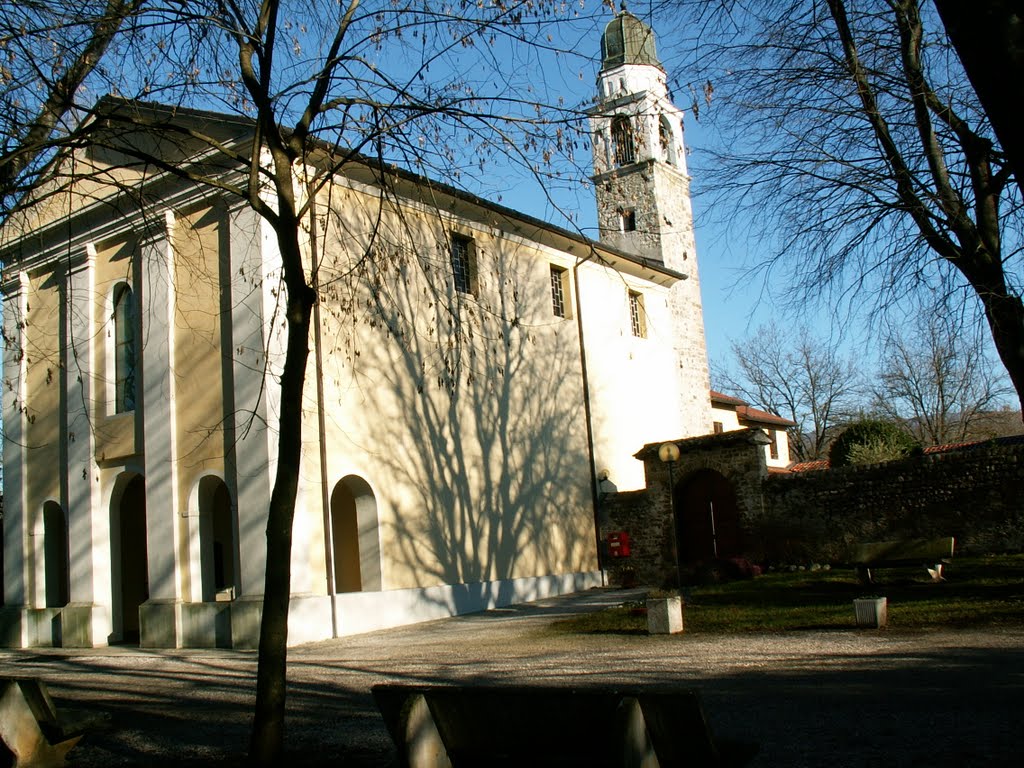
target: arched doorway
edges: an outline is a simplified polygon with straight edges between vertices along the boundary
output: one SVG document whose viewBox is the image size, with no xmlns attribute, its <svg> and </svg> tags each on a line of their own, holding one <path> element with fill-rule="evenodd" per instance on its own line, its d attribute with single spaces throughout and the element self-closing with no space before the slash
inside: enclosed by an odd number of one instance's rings
<svg viewBox="0 0 1024 768">
<path fill-rule="evenodd" d="M 730 481 L 717 471 L 709 469 L 696 471 L 676 487 L 676 527 L 680 561 L 685 566 L 720 558 L 734 557 L 741 553 L 741 531 L 736 494 Z"/>
<path fill-rule="evenodd" d="M 365 480 L 356 476 L 347 476 L 337 483 L 332 493 L 330 505 L 334 592 L 377 591 L 381 589 L 380 558 L 377 505 L 373 491 Z"/>
<path fill-rule="evenodd" d="M 115 492 L 111 502 L 111 530 L 113 639 L 128 642 L 138 642 L 140 636 L 139 607 L 149 598 L 145 485 L 144 478 L 138 474 L 117 482 L 119 486 L 124 482 L 120 493 Z"/>
<path fill-rule="evenodd" d="M 68 533 L 66 517 L 60 505 L 53 501 L 47 501 L 43 507 L 43 540 L 46 607 L 63 607 L 70 601 Z"/>
<path fill-rule="evenodd" d="M 199 488 L 200 545 L 202 578 L 202 598 L 204 602 L 215 601 L 219 592 L 233 597 L 237 581 L 234 511 L 229 490 L 223 480 L 214 476 L 207 476 L 200 479 Z"/>
</svg>

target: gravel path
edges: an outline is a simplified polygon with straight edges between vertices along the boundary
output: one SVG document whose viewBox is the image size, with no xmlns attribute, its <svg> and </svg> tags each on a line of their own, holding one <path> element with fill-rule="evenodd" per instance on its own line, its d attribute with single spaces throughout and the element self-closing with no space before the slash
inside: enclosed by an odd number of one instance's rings
<svg viewBox="0 0 1024 768">
<path fill-rule="evenodd" d="M 999 630 L 879 631 L 840 630 L 733 636 L 564 635 L 546 630 L 550 622 L 574 612 L 598 609 L 632 597 L 621 590 L 595 590 L 570 597 L 298 647 L 289 652 L 289 765 L 393 766 L 395 753 L 368 691 L 375 682 L 515 682 L 629 686 L 671 683 L 700 690 L 710 725 L 718 736 L 759 743 L 761 750 L 750 766 L 1024 766 L 1024 628 Z M 230 651 L 152 651 L 121 647 L 106 649 L 38 649 L 0 652 L 2 675 L 37 676 L 47 681 L 59 705 L 110 711 L 112 727 L 88 736 L 71 752 L 71 766 L 185 766 L 238 764 L 245 749 L 252 705 L 256 657 L 253 653 Z"/>
</svg>

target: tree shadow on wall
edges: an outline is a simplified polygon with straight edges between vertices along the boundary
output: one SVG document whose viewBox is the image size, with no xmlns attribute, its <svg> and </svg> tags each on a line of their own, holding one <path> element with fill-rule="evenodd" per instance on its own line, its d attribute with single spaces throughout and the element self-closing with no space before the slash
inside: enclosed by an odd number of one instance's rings
<svg viewBox="0 0 1024 768">
<path fill-rule="evenodd" d="M 507 581 L 496 594 L 485 582 L 516 577 L 565 573 L 592 569 L 593 531 L 578 339 L 575 322 L 552 316 L 548 265 L 542 258 L 507 240 L 480 238 L 474 242 L 476 269 L 473 293 L 456 291 L 451 281 L 448 232 L 435 221 L 402 221 L 389 232 L 377 221 L 374 241 L 358 266 L 361 313 L 352 313 L 354 346 L 350 353 L 360 368 L 378 372 L 373 384 L 361 383 L 363 402 L 374 406 L 345 416 L 358 424 L 352 433 L 370 435 L 374 445 L 391 447 L 373 454 L 380 477 L 388 477 L 390 486 L 378 488 L 392 514 L 382 519 L 382 537 L 391 567 L 390 587 L 456 585 L 448 607 L 469 609 L 484 602 L 507 603 L 513 596 Z M 333 297 L 350 311 L 359 309 L 360 299 Z"/>
</svg>

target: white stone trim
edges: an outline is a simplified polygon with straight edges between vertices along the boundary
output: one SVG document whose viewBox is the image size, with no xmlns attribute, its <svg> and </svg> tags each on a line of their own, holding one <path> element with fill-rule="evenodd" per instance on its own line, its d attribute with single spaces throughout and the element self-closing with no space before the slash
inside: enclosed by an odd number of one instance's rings
<svg viewBox="0 0 1024 768">
<path fill-rule="evenodd" d="M 141 363 L 138 369 L 142 373 L 141 406 L 143 424 L 149 587 L 150 601 L 177 600 L 181 597 L 183 569 L 178 561 L 181 533 L 178 517 L 179 504 L 177 459 L 174 334 L 175 288 L 173 231 L 175 215 L 168 211 L 165 215 L 166 232 L 140 245 L 142 264 L 146 272 L 146 281 L 141 291 L 140 311 L 142 328 Z"/>
<path fill-rule="evenodd" d="M 71 602 L 111 604 L 110 514 L 100 503 L 99 475 L 95 465 L 95 435 L 92 424 L 97 417 L 94 387 L 96 328 L 95 318 L 96 248 L 90 243 L 84 250 L 84 257 L 70 262 L 65 280 L 65 332 L 68 342 L 62 351 L 65 370 L 65 391 L 63 395 L 66 419 L 66 432 L 60 436 L 66 447 L 65 502 L 61 505 L 68 517 L 68 537 L 70 542 L 89 542 L 88 551 L 72 558 L 69 567 L 71 586 Z M 95 611 L 89 630 L 90 643 L 95 645 L 105 641 L 111 628 L 104 623 L 97 636 L 95 627 L 102 616 L 109 617 L 110 610 Z"/>
<path fill-rule="evenodd" d="M 28 540 L 25 491 L 24 408 L 23 396 L 26 391 L 26 365 L 24 329 L 23 323 L 26 316 L 30 286 L 28 274 L 22 270 L 4 284 L 4 301 L 3 326 L 6 339 L 3 352 L 3 415 L 4 435 L 3 446 L 4 468 L 3 478 L 5 506 L 3 519 L 5 548 L 3 583 L 5 607 L 25 606 L 29 597 Z"/>
</svg>

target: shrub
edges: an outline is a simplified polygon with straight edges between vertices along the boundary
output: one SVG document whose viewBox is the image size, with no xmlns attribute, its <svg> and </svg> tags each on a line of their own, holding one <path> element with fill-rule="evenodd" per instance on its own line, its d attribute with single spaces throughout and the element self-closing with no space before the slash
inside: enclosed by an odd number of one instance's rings
<svg viewBox="0 0 1024 768">
<path fill-rule="evenodd" d="M 903 458 L 915 452 L 919 447 L 915 440 L 899 426 L 893 422 L 878 420 L 863 420 L 849 425 L 836 439 L 831 446 L 829 455 L 831 466 L 836 467 L 854 464 L 876 463 Z"/>
</svg>

